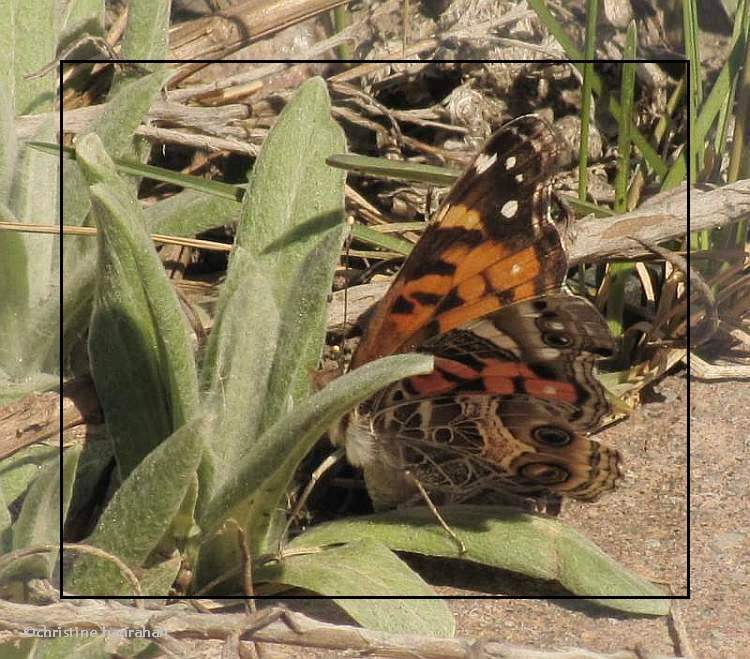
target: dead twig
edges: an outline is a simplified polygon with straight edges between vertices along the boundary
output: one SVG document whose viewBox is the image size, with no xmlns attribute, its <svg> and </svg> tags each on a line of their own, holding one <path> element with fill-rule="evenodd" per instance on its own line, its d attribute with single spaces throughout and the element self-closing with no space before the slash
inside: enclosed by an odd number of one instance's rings
<svg viewBox="0 0 750 659">
<path fill-rule="evenodd" d="M 673 601 L 670 610 L 668 621 L 671 636 L 672 636 L 675 648 L 680 657 L 684 657 L 687 659 L 693 659 L 697 656 L 695 653 L 682 617 L 679 605 L 677 601 Z"/>
<path fill-rule="evenodd" d="M 170 59 L 182 60 L 201 59 L 222 59 L 250 43 L 346 3 L 347 0 L 288 0 L 282 4 L 274 0 L 251 0 L 234 6 L 222 12 L 180 24 L 170 31 Z M 172 79 L 172 84 L 176 84 L 206 66 L 205 62 L 184 64 Z"/>
<path fill-rule="evenodd" d="M 689 358 L 690 372 L 691 377 L 703 380 L 750 379 L 750 364 L 731 364 L 727 363 L 713 364 L 704 360 L 697 355 L 691 354 Z M 687 356 L 683 361 L 687 362 Z"/>
<path fill-rule="evenodd" d="M 142 595 L 140 583 L 133 571 L 117 556 L 100 548 L 80 543 L 62 543 L 63 551 L 94 556 L 100 559 L 114 564 L 121 574 L 131 585 L 135 594 L 134 600 L 136 608 L 143 608 L 143 602 L 137 598 Z M 31 556 L 49 554 L 56 556 L 60 550 L 60 544 L 43 544 L 30 546 L 7 553 L 0 557 L 0 574 L 11 569 L 15 563 Z M 0 613 L 0 629 L 2 624 L 2 618 Z"/>
<path fill-rule="evenodd" d="M 79 425 L 103 423 L 97 395 L 90 380 L 80 379 L 65 383 L 62 400 L 58 392 L 48 392 L 31 394 L 0 408 L 0 461 L 31 444 L 52 440 L 56 441 L 61 428 L 67 430 Z"/>
<path fill-rule="evenodd" d="M 601 262 L 612 259 L 630 259 L 642 257 L 650 252 L 632 240 L 631 236 L 654 243 L 685 235 L 687 231 L 699 231 L 741 221 L 750 218 L 750 178 L 708 191 L 690 190 L 690 213 L 688 222 L 686 185 L 682 185 L 662 195 L 631 213 L 607 218 L 584 218 L 575 224 L 575 236 L 570 242 L 570 265 L 580 262 Z"/>
<path fill-rule="evenodd" d="M 492 639 L 442 638 L 405 634 L 394 634 L 351 626 L 328 624 L 279 607 L 260 610 L 255 614 L 198 614 L 183 604 L 177 604 L 155 611 L 130 607 L 115 601 L 106 602 L 90 600 L 36 606 L 0 601 L 0 628 L 15 633 L 17 638 L 22 638 L 27 629 L 148 629 L 175 639 L 225 640 L 236 634 L 243 643 L 254 641 L 361 653 L 370 656 L 378 656 L 431 659 L 464 659 L 512 657 L 516 659 L 574 659 L 637 659 L 639 655 L 631 650 L 622 650 L 612 653 L 596 653 L 579 649 L 561 650 L 540 650 L 515 645 Z M 671 656 L 660 659 L 677 659 Z"/>
<path fill-rule="evenodd" d="M 642 239 L 632 238 L 674 266 L 690 280 L 693 296 L 703 298 L 704 319 L 691 329 L 691 350 L 708 341 L 715 333 L 719 325 L 718 309 L 714 295 L 702 276 L 695 269 L 690 268 L 685 258 L 658 245 Z M 684 314 L 683 304 L 673 307 L 675 315 Z"/>
<path fill-rule="evenodd" d="M 570 264 L 603 262 L 613 259 L 635 259 L 650 255 L 651 251 L 639 243 L 638 238 L 651 244 L 670 239 L 684 237 L 687 230 L 687 198 L 685 185 L 660 197 L 659 204 L 650 204 L 633 212 L 608 218 L 586 218 L 576 223 L 574 232 L 568 236 Z M 750 180 L 744 180 L 706 192 L 692 190 L 691 201 L 690 230 L 695 231 L 724 225 L 750 218 Z M 383 295 L 390 282 L 375 282 L 369 284 L 348 288 L 349 318 L 356 318 Z M 333 299 L 328 312 L 329 329 L 340 326 L 343 321 L 343 291 L 333 293 Z"/>
</svg>

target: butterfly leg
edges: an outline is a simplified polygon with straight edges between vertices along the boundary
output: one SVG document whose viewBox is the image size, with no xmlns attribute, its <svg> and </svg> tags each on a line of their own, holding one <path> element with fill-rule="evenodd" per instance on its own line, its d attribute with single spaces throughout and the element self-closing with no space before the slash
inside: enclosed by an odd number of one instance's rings
<svg viewBox="0 0 750 659">
<path fill-rule="evenodd" d="M 291 525 L 301 512 L 305 504 L 313 490 L 323 475 L 344 457 L 345 453 L 345 448 L 338 448 L 330 455 L 313 471 L 308 482 L 296 503 L 279 538 L 277 550 L 277 557 L 279 560 L 283 557 L 286 544 Z"/>
<path fill-rule="evenodd" d="M 464 543 L 447 523 L 438 510 L 420 481 L 409 470 L 405 470 L 404 474 L 414 485 L 418 490 L 430 510 L 446 532 L 456 544 L 459 550 L 459 555 L 464 555 L 467 551 L 466 547 Z"/>
</svg>

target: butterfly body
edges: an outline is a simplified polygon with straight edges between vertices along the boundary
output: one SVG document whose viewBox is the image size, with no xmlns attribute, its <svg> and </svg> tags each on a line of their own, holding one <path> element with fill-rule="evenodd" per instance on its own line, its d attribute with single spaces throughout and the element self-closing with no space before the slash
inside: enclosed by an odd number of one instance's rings
<svg viewBox="0 0 750 659">
<path fill-rule="evenodd" d="M 345 442 L 350 462 L 363 467 L 369 492 L 377 508 L 388 507 L 410 500 L 416 489 L 407 471 L 442 501 L 460 502 L 484 491 L 498 491 L 533 499 L 564 495 L 588 501 L 613 488 L 619 476 L 619 454 L 587 438 L 610 410 L 603 388 L 594 375 L 596 359 L 612 355 L 614 345 L 603 318 L 589 302 L 568 292 L 564 285 L 568 264 L 563 234 L 566 226 L 552 219 L 548 181 L 559 160 L 561 147 L 551 127 L 531 114 L 508 123 L 494 134 L 448 195 L 434 219 L 371 316 L 351 363 L 355 367 L 387 354 L 414 350 L 435 355 L 434 372 L 393 383 L 341 422 L 334 441 Z"/>
</svg>

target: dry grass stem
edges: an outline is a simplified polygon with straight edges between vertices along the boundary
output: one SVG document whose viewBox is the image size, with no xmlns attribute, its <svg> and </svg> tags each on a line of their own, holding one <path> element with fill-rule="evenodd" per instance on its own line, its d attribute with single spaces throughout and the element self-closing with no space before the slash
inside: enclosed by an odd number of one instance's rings
<svg viewBox="0 0 750 659">
<path fill-rule="evenodd" d="M 198 613 L 180 603 L 155 611 L 130 607 L 115 601 L 92 601 L 62 602 L 41 607 L 0 601 L 0 627 L 20 639 L 25 628 L 100 629 L 159 629 L 175 640 L 225 640 L 237 634 L 242 642 L 280 643 L 293 646 L 362 653 L 368 656 L 434 659 L 469 659 L 473 657 L 528 659 L 640 659 L 643 655 L 631 650 L 622 650 L 612 653 L 596 653 L 580 649 L 561 650 L 539 650 L 506 643 L 496 639 L 444 638 L 389 633 L 350 626 L 323 623 L 296 612 L 291 612 L 279 607 L 261 610 L 253 614 L 239 613 L 206 614 Z M 662 655 L 659 659 L 677 659 Z"/>
</svg>

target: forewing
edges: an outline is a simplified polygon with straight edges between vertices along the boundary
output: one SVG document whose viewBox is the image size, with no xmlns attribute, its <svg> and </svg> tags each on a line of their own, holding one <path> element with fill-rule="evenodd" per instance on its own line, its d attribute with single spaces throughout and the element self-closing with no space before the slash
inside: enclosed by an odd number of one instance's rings
<svg viewBox="0 0 750 659">
<path fill-rule="evenodd" d="M 511 304 L 560 287 L 567 269 L 567 260 L 558 230 L 548 213 L 549 201 L 548 179 L 556 171 L 562 145 L 552 127 L 537 116 L 527 115 L 510 122 L 495 133 L 450 191 L 435 218 L 410 254 L 389 290 L 370 316 L 365 332 L 352 361 L 352 368 L 379 357 L 413 348 L 431 337 L 442 334 Z"/>
</svg>

